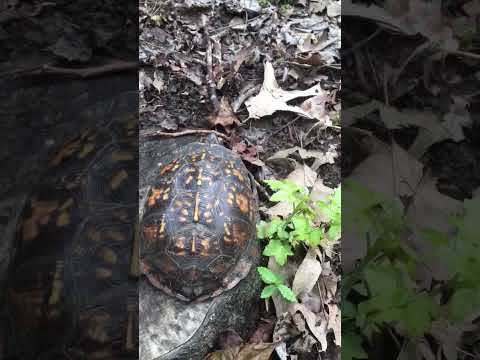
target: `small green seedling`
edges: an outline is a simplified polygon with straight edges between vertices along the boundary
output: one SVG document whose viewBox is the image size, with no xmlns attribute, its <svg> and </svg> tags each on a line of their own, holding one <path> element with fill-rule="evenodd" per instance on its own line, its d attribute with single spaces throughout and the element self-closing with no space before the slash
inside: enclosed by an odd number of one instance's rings
<svg viewBox="0 0 480 360">
<path fill-rule="evenodd" d="M 264 299 L 271 297 L 278 290 L 282 296 L 287 300 L 291 302 L 297 302 L 297 298 L 293 292 L 288 286 L 284 285 L 284 281 L 283 277 L 273 272 L 269 269 L 265 267 L 257 267 L 257 272 L 260 274 L 262 281 L 268 284 L 263 290 L 261 294 L 261 298 Z"/>
<path fill-rule="evenodd" d="M 276 217 L 268 221 L 260 221 L 257 227 L 257 237 L 262 240 L 266 240 L 267 244 L 263 252 L 263 256 L 272 257 L 279 266 L 285 265 L 289 256 L 294 255 L 293 248 L 301 244 L 310 247 L 318 246 L 325 240 L 339 238 L 341 230 L 341 195 L 339 187 L 324 203 L 318 203 L 318 207 L 329 219 L 327 234 L 317 219 L 318 214 L 313 207 L 308 190 L 289 180 L 270 180 L 265 182 L 274 192 L 270 198 L 271 202 L 281 202 L 292 209 L 290 214 L 282 218 Z M 268 285 L 262 293 L 262 298 L 268 298 L 278 289 L 287 300 L 291 301 L 293 292 L 284 284 L 282 279 L 268 269 L 262 268 L 270 271 L 269 276 L 263 271 L 262 280 Z"/>
</svg>

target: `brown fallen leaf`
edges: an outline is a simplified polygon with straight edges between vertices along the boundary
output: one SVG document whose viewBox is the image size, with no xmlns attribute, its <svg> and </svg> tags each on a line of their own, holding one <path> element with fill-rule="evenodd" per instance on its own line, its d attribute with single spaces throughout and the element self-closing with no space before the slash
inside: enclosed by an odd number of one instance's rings
<svg viewBox="0 0 480 360">
<path fill-rule="evenodd" d="M 265 343 L 261 344 L 247 344 L 234 347 L 225 350 L 217 351 L 206 356 L 206 360 L 269 360 L 274 350 L 277 345 L 276 343 Z"/>
<path fill-rule="evenodd" d="M 327 326 L 327 319 L 324 318 L 322 313 L 315 314 L 308 309 L 302 304 L 290 304 L 289 311 L 292 315 L 299 311 L 303 316 L 310 331 L 320 344 L 323 351 L 327 350 L 327 335 L 328 331 Z"/>
<path fill-rule="evenodd" d="M 232 150 L 241 156 L 242 159 L 250 163 L 260 167 L 264 167 L 265 165 L 263 161 L 259 157 L 260 152 L 263 152 L 263 148 L 258 145 L 247 145 L 244 140 L 241 140 L 237 137 L 232 140 L 233 145 L 232 146 Z"/>
<path fill-rule="evenodd" d="M 272 340 L 273 328 L 274 330 L 275 323 L 274 319 L 269 319 L 261 323 L 257 328 L 249 340 L 249 343 L 266 343 Z"/>
<path fill-rule="evenodd" d="M 224 127 L 228 127 L 240 123 L 238 119 L 234 113 L 230 104 L 226 97 L 222 97 L 220 101 L 220 108 L 217 114 L 215 114 L 209 117 L 209 122 L 213 127 L 219 125 Z"/>
<path fill-rule="evenodd" d="M 234 347 L 240 346 L 242 345 L 244 341 L 236 331 L 232 329 L 228 329 L 220 334 L 217 339 L 217 344 L 219 349 L 221 350 L 230 349 Z"/>
</svg>

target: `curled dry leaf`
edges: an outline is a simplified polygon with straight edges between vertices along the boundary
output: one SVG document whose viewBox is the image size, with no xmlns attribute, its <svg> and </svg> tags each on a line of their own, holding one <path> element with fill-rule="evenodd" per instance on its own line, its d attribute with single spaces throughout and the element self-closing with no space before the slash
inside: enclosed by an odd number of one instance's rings
<svg viewBox="0 0 480 360">
<path fill-rule="evenodd" d="M 323 92 L 322 94 L 315 96 L 304 101 L 300 106 L 306 113 L 310 114 L 311 118 L 318 120 L 320 123 L 320 128 L 325 128 L 333 125 L 329 115 L 326 110 L 325 106 L 327 101 L 329 98 L 327 92 Z"/>
<path fill-rule="evenodd" d="M 306 90 L 297 90 L 287 91 L 280 88 L 275 78 L 273 66 L 270 62 L 266 62 L 264 70 L 264 81 L 260 91 L 257 95 L 248 99 L 245 104 L 249 113 L 249 118 L 255 118 L 257 119 L 266 116 L 271 115 L 277 111 L 283 111 L 294 112 L 310 119 L 313 117 L 301 108 L 297 106 L 288 105 L 288 102 L 297 98 L 304 97 L 311 97 L 320 94 L 322 90 L 319 84 L 316 85 Z"/>
<path fill-rule="evenodd" d="M 222 350 L 229 349 L 233 347 L 242 345 L 244 342 L 240 335 L 234 330 L 232 329 L 228 329 L 220 334 L 218 337 L 217 342 L 218 348 Z"/>
<path fill-rule="evenodd" d="M 247 145 L 244 140 L 237 137 L 232 140 L 232 150 L 241 156 L 242 159 L 250 163 L 260 167 L 264 167 L 265 166 L 264 162 L 260 160 L 259 155 L 260 152 L 263 152 L 263 148 L 259 145 Z"/>
<path fill-rule="evenodd" d="M 320 344 L 323 351 L 327 350 L 327 335 L 328 331 L 327 326 L 327 320 L 324 318 L 322 313 L 315 314 L 308 309 L 302 304 L 291 304 L 289 307 L 289 311 L 292 315 L 299 311 L 303 315 L 310 331 Z"/>
<path fill-rule="evenodd" d="M 220 108 L 217 114 L 213 114 L 209 119 L 210 124 L 213 126 L 220 125 L 224 127 L 228 127 L 234 124 L 238 124 L 240 123 L 238 119 L 234 113 L 230 104 L 226 97 L 222 97 L 220 103 Z"/>
<path fill-rule="evenodd" d="M 276 216 L 285 218 L 286 217 L 290 215 L 293 211 L 293 204 L 285 202 L 280 202 L 270 208 L 266 209 L 264 212 L 271 217 L 276 217 Z"/>
<path fill-rule="evenodd" d="M 310 292 L 312 293 L 306 293 L 302 294 L 299 296 L 300 302 L 304 305 L 311 311 L 315 313 L 317 313 L 321 311 L 322 303 L 323 305 L 322 300 L 319 295 L 319 294 L 315 292 Z"/>
<path fill-rule="evenodd" d="M 273 329 L 274 331 L 275 321 L 272 319 L 270 319 L 265 322 L 259 325 L 249 340 L 249 343 L 265 343 L 271 341 L 272 337 Z"/>
<path fill-rule="evenodd" d="M 328 328 L 333 330 L 335 338 L 335 344 L 339 346 L 341 346 L 341 313 L 340 309 L 337 304 L 330 304 L 328 305 L 329 311 Z"/>
<path fill-rule="evenodd" d="M 293 281 L 292 288 L 293 292 L 297 295 L 304 293 L 309 293 L 314 287 L 322 271 L 322 267 L 320 263 L 317 259 L 316 253 L 313 249 L 309 249 L 304 259 L 300 265 L 296 273 Z"/>
<path fill-rule="evenodd" d="M 298 155 L 303 159 L 309 159 L 313 158 L 319 160 L 317 168 L 322 165 L 328 163 L 333 164 L 335 161 L 335 157 L 337 156 L 337 152 L 333 149 L 326 152 L 315 150 L 307 150 L 297 146 L 287 149 L 281 150 L 277 152 L 267 159 L 267 162 L 270 161 L 289 158 L 293 154 L 298 151 Z"/>
</svg>

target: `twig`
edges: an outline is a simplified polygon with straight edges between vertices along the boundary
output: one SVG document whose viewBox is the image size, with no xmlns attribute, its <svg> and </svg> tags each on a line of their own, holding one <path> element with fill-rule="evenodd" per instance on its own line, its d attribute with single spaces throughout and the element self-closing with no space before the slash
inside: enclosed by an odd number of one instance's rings
<svg viewBox="0 0 480 360">
<path fill-rule="evenodd" d="M 282 126 L 276 130 L 265 139 L 264 142 L 268 141 L 270 138 L 276 135 L 283 130 L 288 127 L 295 122 L 301 118 L 302 118 L 301 116 L 297 116 L 292 120 L 290 121 L 286 124 Z"/>
<path fill-rule="evenodd" d="M 456 50 L 458 51 L 447 51 L 448 54 L 453 55 L 475 59 L 480 60 L 480 54 L 475 53 L 471 52 Z"/>
<path fill-rule="evenodd" d="M 24 75 L 72 75 L 84 78 L 93 77 L 113 72 L 121 72 L 121 71 L 137 69 L 137 62 L 113 61 L 107 64 L 94 67 L 80 68 L 69 68 L 61 67 L 50 64 L 44 64 L 25 69 L 8 71 L 0 73 L 0 77 L 23 74 Z"/>
<path fill-rule="evenodd" d="M 207 71 L 206 78 L 210 99 L 214 111 L 214 115 L 218 113 L 220 109 L 220 104 L 216 92 L 216 83 L 214 79 L 213 68 L 213 63 L 212 46 L 209 34 L 207 16 L 203 14 L 202 19 L 202 23 L 204 30 L 205 38 L 207 46 L 206 53 L 206 57 Z"/>
<path fill-rule="evenodd" d="M 226 135 L 215 130 L 203 129 L 190 129 L 186 130 L 172 133 L 159 131 L 147 131 L 140 133 L 140 137 L 150 138 L 157 137 L 179 137 L 188 135 L 201 134 L 214 134 L 219 137 L 227 141 L 230 141 L 230 138 Z"/>
<path fill-rule="evenodd" d="M 378 29 L 366 38 L 361 40 L 351 47 L 345 50 L 340 52 L 341 56 L 344 57 L 349 55 L 362 47 L 372 40 L 374 38 L 380 34 L 383 30 L 382 28 L 378 28 Z"/>
<path fill-rule="evenodd" d="M 426 41 L 415 48 L 412 52 L 408 57 L 395 72 L 393 76 L 389 79 L 388 83 L 391 85 L 395 85 L 399 78 L 401 74 L 412 60 L 423 52 L 427 50 L 432 47 L 432 43 L 428 41 Z"/>
</svg>

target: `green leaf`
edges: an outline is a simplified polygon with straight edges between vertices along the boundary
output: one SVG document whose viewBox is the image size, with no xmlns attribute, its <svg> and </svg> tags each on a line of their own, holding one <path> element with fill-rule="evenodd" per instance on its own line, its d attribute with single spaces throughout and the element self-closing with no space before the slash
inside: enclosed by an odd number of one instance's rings
<svg viewBox="0 0 480 360">
<path fill-rule="evenodd" d="M 324 236 L 322 229 L 318 228 L 316 229 L 315 229 L 309 233 L 308 242 L 308 244 L 310 247 L 319 246 Z"/>
<path fill-rule="evenodd" d="M 342 336 L 342 360 L 363 359 L 369 358 L 367 354 L 362 346 L 362 338 L 358 335 L 352 332 L 348 332 Z"/>
<path fill-rule="evenodd" d="M 280 275 L 276 274 L 269 269 L 265 267 L 257 267 L 257 271 L 260 275 L 262 281 L 268 284 L 274 284 L 272 285 L 282 284 L 284 280 L 283 279 Z"/>
<path fill-rule="evenodd" d="M 280 227 L 277 231 L 277 236 L 278 234 L 279 239 L 286 240 L 289 238 L 289 234 L 285 229 L 284 227 Z"/>
<path fill-rule="evenodd" d="M 432 320 L 436 313 L 437 308 L 432 298 L 425 294 L 421 294 L 416 296 L 413 302 L 409 303 L 405 310 L 403 319 L 406 325 L 408 332 L 411 337 L 418 338 L 420 337 L 430 328 Z"/>
<path fill-rule="evenodd" d="M 294 244 L 300 241 L 304 241 L 308 243 L 310 239 L 310 232 L 313 230 L 310 224 L 310 220 L 304 215 L 302 214 L 298 214 L 293 216 L 291 220 L 294 226 L 294 230 L 291 234 L 290 232 L 291 242 Z"/>
<path fill-rule="evenodd" d="M 273 284 L 265 287 L 262 291 L 260 296 L 263 300 L 264 299 L 271 297 L 273 295 L 277 288 L 275 284 L 274 286 Z"/>
<path fill-rule="evenodd" d="M 297 184 L 290 180 L 284 179 L 286 180 L 267 180 L 263 181 L 274 191 L 279 190 L 283 190 L 287 192 L 291 192 L 292 193 L 297 191 L 301 191 L 301 186 L 300 188 Z"/>
<path fill-rule="evenodd" d="M 327 237 L 332 240 L 336 240 L 340 238 L 341 236 L 341 225 L 339 224 L 332 224 L 327 232 Z"/>
<path fill-rule="evenodd" d="M 343 301 L 341 306 L 342 310 L 342 321 L 355 318 L 356 314 L 356 308 L 354 304 L 349 301 L 345 301 L 347 300 Z"/>
<path fill-rule="evenodd" d="M 266 232 L 267 236 L 267 237 L 272 238 L 274 234 L 278 232 L 278 230 L 284 227 L 285 223 L 285 221 L 281 219 L 277 218 L 274 218 L 269 224 L 269 225 Z"/>
<path fill-rule="evenodd" d="M 296 198 L 295 197 L 291 192 L 288 192 L 284 190 L 281 190 L 275 193 L 270 197 L 270 201 L 275 202 L 287 202 L 291 203 L 295 201 Z"/>
<path fill-rule="evenodd" d="M 291 302 L 298 302 L 298 301 L 294 293 L 290 288 L 285 285 L 281 284 L 280 283 L 277 287 L 282 296 L 287 300 Z"/>
<path fill-rule="evenodd" d="M 460 289 L 455 292 L 450 301 L 449 305 L 449 309 L 450 315 L 453 321 L 458 324 L 464 321 L 466 317 L 470 315 L 473 312 L 477 305 L 479 296 L 471 289 Z M 477 297 L 477 302 L 473 300 Z"/>
<path fill-rule="evenodd" d="M 273 256 L 278 264 L 282 266 L 285 264 L 288 256 L 292 256 L 293 254 L 290 244 L 279 240 L 270 240 L 268 244 L 263 251 L 263 255 L 268 256 Z"/>
<path fill-rule="evenodd" d="M 262 220 L 257 224 L 256 229 L 257 227 L 257 237 L 260 239 L 265 239 L 267 236 L 267 230 L 269 226 L 270 225 L 266 222 Z"/>
<path fill-rule="evenodd" d="M 300 214 L 293 216 L 291 220 L 294 226 L 296 232 L 301 233 L 308 233 L 310 230 L 310 222 L 308 218 L 304 215 L 303 214 Z"/>
</svg>

